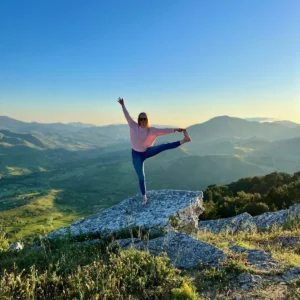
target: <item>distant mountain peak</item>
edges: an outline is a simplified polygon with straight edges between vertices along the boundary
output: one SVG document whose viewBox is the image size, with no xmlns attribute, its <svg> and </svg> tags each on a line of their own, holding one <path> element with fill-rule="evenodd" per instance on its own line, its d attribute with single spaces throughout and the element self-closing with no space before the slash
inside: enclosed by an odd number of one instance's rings
<svg viewBox="0 0 300 300">
<path fill-rule="evenodd" d="M 245 120 L 255 122 L 272 122 L 280 120 L 278 118 L 262 117 L 253 117 L 251 118 L 245 118 Z"/>
<path fill-rule="evenodd" d="M 208 122 L 213 122 L 218 121 L 216 122 L 229 121 L 233 120 L 235 121 L 239 121 L 246 122 L 246 120 L 238 117 L 234 117 L 226 115 L 221 115 L 223 116 L 218 116 L 214 117 L 207 121 Z"/>
<path fill-rule="evenodd" d="M 2 121 L 7 122 L 7 121 L 11 122 L 15 122 L 24 123 L 23 121 L 17 120 L 7 116 L 0 116 L 0 121 Z"/>
<path fill-rule="evenodd" d="M 279 121 L 275 121 L 274 123 L 282 125 L 287 127 L 290 128 L 300 127 L 300 124 L 287 120 L 281 120 Z"/>
<path fill-rule="evenodd" d="M 77 127 L 93 127 L 97 126 L 93 124 L 89 124 L 80 122 L 70 122 L 66 124 L 69 125 Z"/>
</svg>

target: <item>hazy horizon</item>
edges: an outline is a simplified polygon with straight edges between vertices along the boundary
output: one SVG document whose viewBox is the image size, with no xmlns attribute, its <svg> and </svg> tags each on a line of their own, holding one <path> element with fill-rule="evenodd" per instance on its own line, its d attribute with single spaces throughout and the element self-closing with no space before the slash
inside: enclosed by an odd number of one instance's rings
<svg viewBox="0 0 300 300">
<path fill-rule="evenodd" d="M 288 121 L 296 123 L 300 125 L 300 123 L 285 119 L 281 119 L 265 117 L 259 117 L 241 118 L 236 116 L 220 115 L 219 116 L 215 116 L 206 120 L 202 121 L 204 122 L 199 122 L 187 125 L 186 127 L 206 122 L 213 118 L 222 117 L 238 118 L 251 122 L 269 122 L 284 121 Z M 15 120 L 20 121 L 27 123 L 36 122 L 36 123 L 45 124 L 53 124 L 57 123 L 64 124 L 80 123 L 86 125 L 99 126 L 120 125 L 127 125 L 126 119 L 122 122 L 118 123 L 110 123 L 99 125 L 92 123 L 77 121 L 75 120 L 67 122 L 39 122 L 35 120 L 31 121 L 29 121 L 13 118 L 9 116 L 0 115 L 0 117 L 7 117 Z M 151 125 L 165 125 L 176 126 L 176 124 L 164 123 L 153 123 L 151 119 Z M 260 119 L 261 120 L 256 120 L 256 119 Z"/>
<path fill-rule="evenodd" d="M 287 3 L 279 0 L 253 1 L 202 2 L 194 0 L 187 2 L 173 0 L 142 2 L 137 0 L 108 2 L 90 1 L 88 5 L 78 1 L 67 1 L 60 2 L 31 0 L 27 1 L 16 0 L 12 2 L 6 1 L 0 4 L 0 19 L 2 41 L 0 51 L 0 96 L 1 114 L 26 122 L 54 123 L 58 122 L 65 123 L 74 122 L 91 123 L 99 126 L 124 123 L 125 119 L 117 99 L 122 96 L 131 115 L 135 119 L 142 110 L 148 113 L 152 124 L 166 124 L 183 127 L 206 121 L 216 116 L 226 115 L 242 118 L 251 118 L 257 115 L 300 123 L 300 20 L 298 16 L 300 1 L 292 0 Z"/>
</svg>

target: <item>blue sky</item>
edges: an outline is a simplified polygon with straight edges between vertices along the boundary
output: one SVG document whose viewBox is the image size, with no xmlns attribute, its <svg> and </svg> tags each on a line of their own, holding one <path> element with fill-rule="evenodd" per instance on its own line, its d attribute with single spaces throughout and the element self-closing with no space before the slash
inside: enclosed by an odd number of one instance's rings
<svg viewBox="0 0 300 300">
<path fill-rule="evenodd" d="M 0 114 L 26 121 L 51 122 L 66 122 L 79 121 L 102 125 L 112 123 L 124 123 L 124 118 L 116 99 L 120 96 L 124 98 L 127 107 L 134 118 L 141 111 L 146 111 L 150 116 L 152 123 L 185 126 L 201 122 L 218 115 L 227 115 L 239 117 L 272 117 L 300 122 L 300 0 L 207 1 L 197 0 L 110 1 L 18 0 L 1 0 L 0 5 Z"/>
</svg>

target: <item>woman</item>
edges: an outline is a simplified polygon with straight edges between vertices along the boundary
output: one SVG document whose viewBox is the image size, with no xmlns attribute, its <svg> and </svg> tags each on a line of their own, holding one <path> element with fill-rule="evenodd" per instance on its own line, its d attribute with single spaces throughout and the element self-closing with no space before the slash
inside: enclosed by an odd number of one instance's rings
<svg viewBox="0 0 300 300">
<path fill-rule="evenodd" d="M 125 106 L 123 98 L 118 98 L 118 102 L 119 102 L 123 109 L 124 114 L 130 128 L 130 135 L 132 146 L 132 158 L 133 164 L 139 179 L 139 184 L 141 192 L 143 196 L 143 201 L 142 205 L 146 205 L 147 201 L 145 180 L 144 167 L 144 161 L 149 158 L 158 154 L 163 151 L 176 148 L 181 145 L 187 142 L 192 141 L 186 129 L 178 128 L 169 128 L 161 129 L 150 126 L 150 123 L 146 113 L 143 112 L 139 114 L 138 119 L 138 123 L 134 121 L 129 114 Z M 166 135 L 175 132 L 184 132 L 184 138 L 179 141 L 152 146 L 158 136 Z"/>
</svg>

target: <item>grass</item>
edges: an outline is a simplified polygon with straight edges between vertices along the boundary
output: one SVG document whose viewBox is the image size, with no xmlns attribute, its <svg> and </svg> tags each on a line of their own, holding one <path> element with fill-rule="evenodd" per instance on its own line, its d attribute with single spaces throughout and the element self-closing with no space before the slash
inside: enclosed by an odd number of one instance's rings
<svg viewBox="0 0 300 300">
<path fill-rule="evenodd" d="M 26 168 L 14 167 L 8 167 L 7 165 L 6 169 L 6 171 L 7 169 L 6 174 L 10 176 L 16 176 L 30 174 L 31 172 L 30 170 Z"/>
<path fill-rule="evenodd" d="M 164 255 L 155 257 L 147 251 L 143 252 L 132 249 L 121 251 L 110 251 L 107 247 L 109 241 L 105 240 L 97 245 L 76 245 L 67 239 L 58 243 L 50 243 L 46 241 L 45 248 L 31 251 L 26 248 L 20 252 L 0 251 L 0 296 L 6 299 L 121 299 L 176 299 L 197 300 L 201 299 L 190 279 L 173 266 L 168 264 L 169 259 Z"/>
<path fill-rule="evenodd" d="M 284 299 L 296 299 L 300 294 L 300 280 L 291 282 L 286 287 L 273 282 L 271 278 L 281 276 L 289 267 L 300 266 L 299 246 L 295 246 L 285 249 L 271 241 L 277 237 L 284 236 L 295 236 L 300 234 L 300 227 L 298 222 L 289 227 L 281 228 L 274 228 L 265 232 L 241 232 L 234 234 L 227 232 L 215 234 L 208 232 L 198 232 L 195 237 L 223 249 L 227 256 L 227 260 L 218 267 L 206 267 L 199 265 L 199 267 L 188 271 L 179 270 L 168 264 L 168 259 L 162 254 L 155 258 L 149 252 L 142 252 L 132 249 L 124 251 L 117 248 L 106 247 L 111 241 L 105 240 L 98 244 L 83 246 L 76 246 L 73 240 L 67 239 L 57 242 L 42 241 L 45 245 L 44 249 L 37 250 L 30 252 L 26 249 L 20 252 L 3 252 L 0 256 L 0 270 L 7 269 L 0 279 L 3 288 L 4 279 L 15 287 L 6 286 L 6 295 L 18 295 L 24 290 L 25 282 L 29 285 L 26 297 L 40 293 L 39 298 L 30 299 L 47 299 L 51 297 L 56 298 L 58 290 L 63 295 L 61 299 L 69 299 L 74 296 L 80 299 L 218 299 L 227 295 L 229 300 L 239 295 L 256 297 L 260 299 L 277 299 L 276 297 Z M 265 271 L 257 269 L 249 264 L 245 255 L 232 253 L 229 249 L 233 245 L 238 245 L 250 249 L 260 249 L 272 254 L 272 257 L 282 263 L 283 268 L 270 271 Z M 244 273 L 258 275 L 270 281 L 263 281 L 263 290 L 252 289 L 247 291 L 241 289 L 241 284 L 237 285 L 237 277 Z M 49 203 L 44 206 L 46 210 L 50 207 Z M 107 289 L 107 294 L 103 295 L 103 289 Z M 57 191 L 52 191 L 53 197 Z M 127 234 L 133 235 L 133 231 Z"/>
<path fill-rule="evenodd" d="M 246 154 L 250 153 L 254 151 L 254 149 L 245 147 L 235 146 L 234 149 L 237 150 L 241 151 L 242 153 L 246 153 Z"/>
<path fill-rule="evenodd" d="M 13 242 L 19 240 L 24 240 L 32 238 L 36 236 L 43 235 L 51 231 L 67 225 L 83 216 L 81 215 L 65 205 L 60 205 L 56 204 L 56 199 L 60 192 L 59 190 L 50 190 L 46 195 L 40 196 L 22 206 L 2 212 L 0 212 L 0 224 L 2 223 L 8 235 L 10 242 Z M 28 195 L 36 195 L 37 193 L 26 194 Z"/>
<path fill-rule="evenodd" d="M 300 279 L 290 283 L 285 286 L 280 285 L 271 281 L 267 284 L 265 281 L 263 290 L 255 291 L 255 289 L 247 292 L 241 290 L 236 287 L 236 277 L 242 273 L 248 273 L 254 275 L 259 275 L 270 280 L 271 278 L 282 275 L 284 271 L 292 267 L 300 266 L 300 256 L 299 245 L 296 244 L 288 248 L 282 247 L 280 243 L 272 242 L 275 238 L 283 236 L 300 236 L 300 227 L 299 222 L 291 222 L 288 226 L 282 227 L 274 227 L 267 231 L 254 231 L 250 232 L 242 231 L 234 234 L 227 232 L 216 234 L 206 231 L 198 232 L 195 237 L 201 240 L 223 249 L 228 258 L 224 265 L 220 269 L 210 268 L 199 271 L 196 276 L 195 283 L 197 289 L 207 296 L 208 295 L 213 299 L 230 292 L 231 296 L 238 295 L 257 297 L 260 299 L 300 299 Z M 282 267 L 273 270 L 267 271 L 260 270 L 250 265 L 244 255 L 231 253 L 229 249 L 232 245 L 238 245 L 250 249 L 260 249 L 272 255 L 272 258 L 281 263 Z"/>
</svg>

